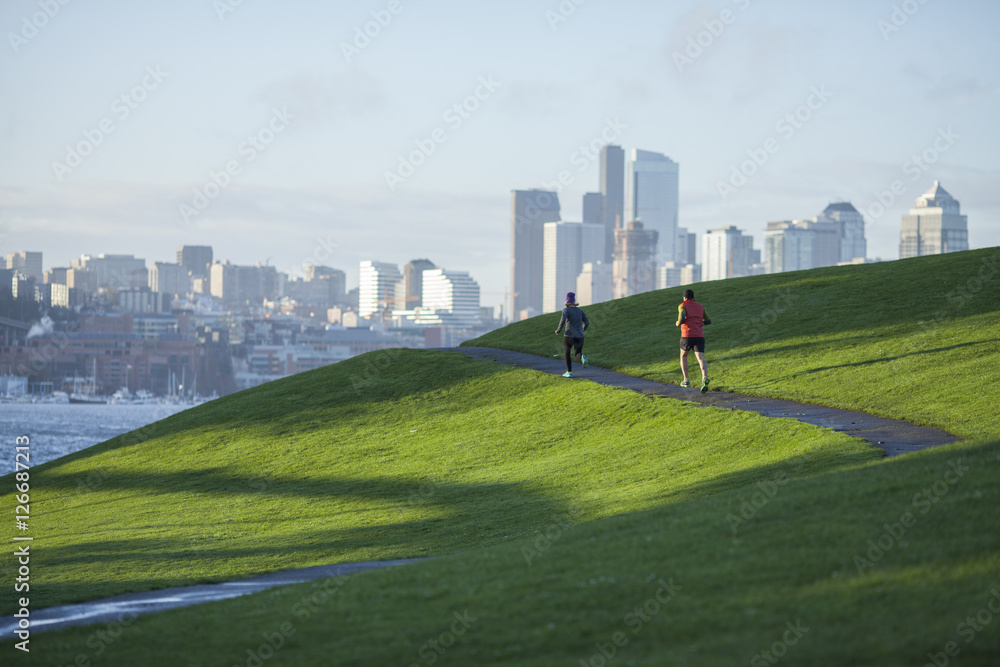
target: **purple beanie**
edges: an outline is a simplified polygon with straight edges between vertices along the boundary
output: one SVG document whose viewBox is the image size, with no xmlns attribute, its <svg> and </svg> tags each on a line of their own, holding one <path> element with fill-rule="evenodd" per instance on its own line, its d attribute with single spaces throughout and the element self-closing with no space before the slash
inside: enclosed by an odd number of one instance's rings
<svg viewBox="0 0 1000 667">
<path fill-rule="evenodd" d="M 574 292 L 568 292 L 566 296 L 566 303 L 570 304 L 570 303 L 574 304 L 576 303 L 575 294 Z"/>
</svg>

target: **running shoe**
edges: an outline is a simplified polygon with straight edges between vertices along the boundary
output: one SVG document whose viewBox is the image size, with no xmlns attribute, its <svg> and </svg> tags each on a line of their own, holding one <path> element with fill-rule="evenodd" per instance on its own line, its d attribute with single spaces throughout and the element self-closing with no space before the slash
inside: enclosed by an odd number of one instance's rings
<svg viewBox="0 0 1000 667">
<path fill-rule="evenodd" d="M 584 368 L 588 368 L 588 359 L 586 354 L 582 354 L 582 364 Z"/>
<path fill-rule="evenodd" d="M 686 379 L 685 378 L 680 385 L 680 387 L 686 388 L 691 386 L 690 381 Z"/>
<path fill-rule="evenodd" d="M 709 388 L 709 379 L 710 378 L 706 377 L 703 379 L 703 383 L 701 389 L 701 393 L 707 393 L 707 392 Z"/>
<path fill-rule="evenodd" d="M 571 372 L 567 372 L 562 375 L 562 376 L 567 378 L 571 378 L 573 377 Z"/>
</svg>

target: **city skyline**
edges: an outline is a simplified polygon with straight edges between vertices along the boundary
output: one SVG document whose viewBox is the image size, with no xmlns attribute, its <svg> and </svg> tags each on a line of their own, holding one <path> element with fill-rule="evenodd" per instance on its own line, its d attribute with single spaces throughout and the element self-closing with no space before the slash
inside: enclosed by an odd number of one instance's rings
<svg viewBox="0 0 1000 667">
<path fill-rule="evenodd" d="M 50 17 L 36 1 L 17 0 L 0 7 L 5 42 L 0 81 L 9 103 L 0 114 L 0 251 L 43 251 L 47 269 L 84 254 L 121 253 L 168 263 L 177 245 L 203 243 L 237 264 L 267 263 L 292 274 L 307 262 L 344 269 L 353 288 L 363 258 L 403 264 L 414 256 L 433 256 L 441 266 L 474 269 L 486 305 L 500 304 L 510 285 L 509 191 L 559 186 L 563 220 L 581 221 L 583 193 L 600 190 L 600 148 L 609 143 L 663 153 L 682 165 L 678 225 L 697 234 L 735 224 L 762 246 L 767 220 L 802 218 L 835 201 L 850 202 L 865 215 L 869 257 L 897 258 L 901 218 L 935 179 L 948 184 L 968 218 L 970 247 L 1000 245 L 996 117 L 1000 76 L 990 65 L 1000 50 L 990 31 L 1000 8 L 989 2 L 917 3 L 909 13 L 890 2 L 806 6 L 793 2 L 567 3 L 518 1 L 456 12 L 453 5 L 374 2 L 345 7 L 305 1 L 283 5 L 185 0 L 157 7 L 105 2 L 59 4 Z"/>
</svg>

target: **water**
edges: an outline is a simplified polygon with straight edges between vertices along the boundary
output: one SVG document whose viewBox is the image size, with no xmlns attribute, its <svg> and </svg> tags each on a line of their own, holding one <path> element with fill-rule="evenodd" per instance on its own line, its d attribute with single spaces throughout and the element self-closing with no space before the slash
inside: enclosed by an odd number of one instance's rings
<svg viewBox="0 0 1000 667">
<path fill-rule="evenodd" d="M 15 468 L 15 440 L 17 436 L 30 435 L 30 463 L 32 467 L 83 449 L 164 418 L 189 407 L 177 405 L 75 404 L 44 403 L 38 404 L 9 404 L 0 404 L 0 450 L 3 454 L 0 463 L 0 474 L 12 473 Z"/>
</svg>

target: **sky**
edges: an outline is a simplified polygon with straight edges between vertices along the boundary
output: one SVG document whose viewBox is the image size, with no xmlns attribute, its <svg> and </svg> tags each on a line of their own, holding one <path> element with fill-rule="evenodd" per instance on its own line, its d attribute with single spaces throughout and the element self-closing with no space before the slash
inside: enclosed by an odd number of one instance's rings
<svg viewBox="0 0 1000 667">
<path fill-rule="evenodd" d="M 599 148 L 605 142 L 664 153 L 680 164 L 680 225 L 698 233 L 732 224 L 752 234 L 759 249 L 768 220 L 812 218 L 833 201 L 851 201 L 865 216 L 870 258 L 897 259 L 900 217 L 938 179 L 968 214 L 970 247 L 1000 246 L 1000 41 L 995 38 L 1000 6 L 995 0 L 844 0 L 837 3 L 802 0 L 635 1 L 559 0 L 488 2 L 409 0 L 326 2 L 315 0 L 6 0 L 0 9 L 0 251 L 42 251 L 45 268 L 64 266 L 82 254 L 121 253 L 173 263 L 178 245 L 212 245 L 216 260 L 268 264 L 297 276 L 306 262 L 343 269 L 354 287 L 362 259 L 398 263 L 424 257 L 447 269 L 470 272 L 482 288 L 482 305 L 502 304 L 510 279 L 510 190 L 559 187 L 563 219 L 579 221 L 583 193 L 598 190 Z"/>
</svg>

